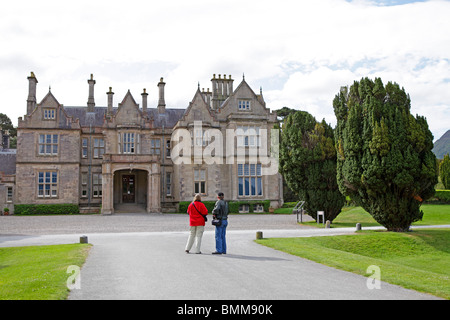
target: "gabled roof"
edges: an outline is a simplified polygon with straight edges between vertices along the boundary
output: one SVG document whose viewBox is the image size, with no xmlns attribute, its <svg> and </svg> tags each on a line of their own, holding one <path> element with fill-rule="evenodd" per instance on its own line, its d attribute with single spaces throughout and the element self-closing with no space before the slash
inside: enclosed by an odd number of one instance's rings
<svg viewBox="0 0 450 320">
<path fill-rule="evenodd" d="M 217 121 L 217 120 L 214 114 L 208 104 L 206 103 L 200 90 L 200 88 L 198 88 L 193 98 L 185 112 L 183 116 L 180 120 L 185 120 L 191 111 L 192 107 L 196 104 L 194 103 L 199 103 L 199 105 L 205 108 L 205 111 L 207 111 L 212 121 Z"/>
<path fill-rule="evenodd" d="M 49 90 L 49 91 L 46 95 L 41 101 L 39 104 L 40 105 L 42 105 L 45 101 L 50 100 L 54 100 L 54 101 L 57 105 L 61 105 L 52 93 L 50 89 Z"/>
<path fill-rule="evenodd" d="M 244 77 L 242 81 L 239 85 L 231 94 L 222 104 L 219 108 L 219 109 L 223 109 L 224 108 L 228 105 L 231 100 L 231 98 L 238 94 L 244 87 L 248 89 L 256 100 L 261 103 L 262 106 L 266 109 L 265 103 L 262 97 L 262 93 L 259 95 L 255 94 L 255 93 L 245 80 L 245 78 Z"/>
<path fill-rule="evenodd" d="M 139 106 L 136 102 L 136 101 L 130 91 L 129 89 L 126 94 L 121 103 L 119 103 L 119 109 L 124 105 L 125 105 L 128 100 L 131 100 L 131 103 L 138 108 L 139 108 Z"/>
</svg>

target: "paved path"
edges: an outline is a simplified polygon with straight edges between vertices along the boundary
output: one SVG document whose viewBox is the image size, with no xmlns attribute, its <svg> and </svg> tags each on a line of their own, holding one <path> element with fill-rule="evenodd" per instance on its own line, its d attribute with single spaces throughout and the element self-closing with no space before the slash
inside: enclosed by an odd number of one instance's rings
<svg viewBox="0 0 450 320">
<path fill-rule="evenodd" d="M 207 300 L 230 299 L 267 300 L 312 299 L 431 299 L 435 297 L 381 282 L 381 289 L 368 290 L 366 283 L 367 278 L 325 266 L 259 245 L 254 242 L 256 230 L 264 231 L 264 237 L 306 236 L 349 233 L 354 232 L 354 228 L 344 229 L 314 229 L 297 227 L 295 215 L 231 216 L 227 237 L 229 254 L 218 256 L 209 254 L 214 250 L 214 228 L 208 224 L 203 239 L 201 255 L 183 253 L 188 234 L 185 215 L 119 215 L 109 217 L 97 216 L 51 217 L 67 219 L 39 219 L 48 217 L 0 217 L 0 246 L 70 243 L 78 242 L 80 235 L 86 235 L 93 246 L 86 262 L 81 271 L 81 289 L 73 289 L 68 299 L 170 299 Z M 29 234 L 20 234 L 16 228 L 21 225 Z M 151 231 L 140 231 L 143 226 Z M 113 221 L 121 224 L 114 227 Z M 58 235 L 63 229 L 67 232 Z M 86 229 L 81 232 L 81 225 Z"/>
</svg>

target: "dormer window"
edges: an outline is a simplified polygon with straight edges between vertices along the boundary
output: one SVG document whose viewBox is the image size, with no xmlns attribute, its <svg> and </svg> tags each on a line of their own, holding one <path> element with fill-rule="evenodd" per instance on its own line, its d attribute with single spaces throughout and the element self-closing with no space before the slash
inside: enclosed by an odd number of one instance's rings
<svg viewBox="0 0 450 320">
<path fill-rule="evenodd" d="M 251 103 L 250 105 L 250 100 L 238 100 L 238 110 L 241 111 L 249 111 L 250 109 Z"/>
<path fill-rule="evenodd" d="M 45 107 L 43 111 L 44 113 L 44 120 L 54 120 L 55 118 L 56 110 L 54 109 L 46 108 Z"/>
</svg>

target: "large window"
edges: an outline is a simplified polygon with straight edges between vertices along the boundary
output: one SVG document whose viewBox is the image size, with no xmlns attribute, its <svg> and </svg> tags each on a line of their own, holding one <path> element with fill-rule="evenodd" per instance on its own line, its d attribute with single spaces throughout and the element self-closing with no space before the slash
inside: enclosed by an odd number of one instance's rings
<svg viewBox="0 0 450 320">
<path fill-rule="evenodd" d="M 82 141 L 82 158 L 87 158 L 88 156 L 88 140 L 87 138 L 83 138 Z"/>
<path fill-rule="evenodd" d="M 139 146 L 139 134 L 132 133 L 128 132 L 124 133 L 119 133 L 119 153 L 126 154 L 138 154 Z"/>
<path fill-rule="evenodd" d="M 93 175 L 92 173 L 92 178 L 93 198 L 98 198 L 102 197 L 102 174 L 94 173 Z"/>
<path fill-rule="evenodd" d="M 194 193 L 205 194 L 206 194 L 206 170 L 204 169 L 194 169 Z"/>
<path fill-rule="evenodd" d="M 151 148 L 150 150 L 151 154 L 156 155 L 160 155 L 161 151 L 161 140 L 159 139 L 151 139 Z"/>
<path fill-rule="evenodd" d="M 38 197 L 47 198 L 57 197 L 58 195 L 58 177 L 57 172 L 53 171 L 40 171 L 42 172 L 38 172 Z"/>
<path fill-rule="evenodd" d="M 200 146 L 204 147 L 210 144 L 211 143 L 211 139 L 210 130 L 206 129 L 201 129 L 196 128 L 191 136 L 192 138 L 191 145 L 194 146 Z"/>
<path fill-rule="evenodd" d="M 58 153 L 58 135 L 56 134 L 43 134 L 39 135 L 39 143 L 38 141 L 39 153 L 41 155 L 57 155 Z"/>
<path fill-rule="evenodd" d="M 256 147 L 261 146 L 260 127 L 256 126 L 237 126 L 236 134 L 237 138 L 237 146 L 240 147 Z"/>
<path fill-rule="evenodd" d="M 87 198 L 88 196 L 88 174 L 87 172 L 83 172 L 81 175 L 81 197 L 83 198 Z"/>
<path fill-rule="evenodd" d="M 166 196 L 171 196 L 172 194 L 172 173 L 166 173 Z"/>
<path fill-rule="evenodd" d="M 239 196 L 263 196 L 262 183 L 262 179 L 261 164 L 238 164 L 238 186 Z"/>
<path fill-rule="evenodd" d="M 93 157 L 102 159 L 105 151 L 105 148 L 104 139 L 100 138 L 94 138 Z"/>
</svg>

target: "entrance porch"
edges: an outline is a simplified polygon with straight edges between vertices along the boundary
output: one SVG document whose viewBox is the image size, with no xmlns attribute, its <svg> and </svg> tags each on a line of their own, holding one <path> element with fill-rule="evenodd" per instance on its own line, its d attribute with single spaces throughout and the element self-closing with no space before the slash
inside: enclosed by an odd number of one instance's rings
<svg viewBox="0 0 450 320">
<path fill-rule="evenodd" d="M 126 208 L 130 206 L 143 209 L 148 213 L 161 212 L 160 197 L 160 167 L 156 156 L 142 155 L 104 155 L 104 159 L 102 167 L 102 187 L 103 191 L 102 204 L 102 214 L 113 214 L 117 208 L 121 213 Z"/>
</svg>

